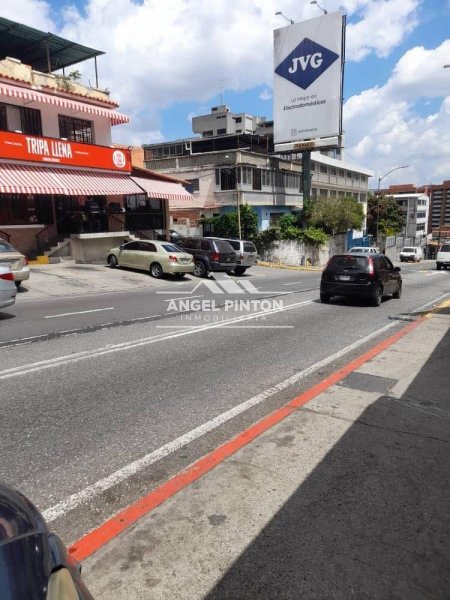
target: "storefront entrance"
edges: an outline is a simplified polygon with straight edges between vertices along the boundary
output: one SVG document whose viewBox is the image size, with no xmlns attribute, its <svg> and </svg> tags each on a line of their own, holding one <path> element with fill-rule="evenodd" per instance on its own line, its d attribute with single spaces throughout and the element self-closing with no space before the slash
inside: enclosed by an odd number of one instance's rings
<svg viewBox="0 0 450 600">
<path fill-rule="evenodd" d="M 58 228 L 58 233 L 63 236 L 68 236 L 72 234 L 87 233 L 101 233 L 107 231 L 106 200 L 106 196 L 55 196 L 55 205 L 56 217 Z"/>
</svg>

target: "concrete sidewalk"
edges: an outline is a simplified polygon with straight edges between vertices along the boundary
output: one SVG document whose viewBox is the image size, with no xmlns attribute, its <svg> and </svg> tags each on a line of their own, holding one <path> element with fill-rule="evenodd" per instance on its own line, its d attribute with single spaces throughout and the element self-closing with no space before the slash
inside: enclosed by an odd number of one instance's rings
<svg viewBox="0 0 450 600">
<path fill-rule="evenodd" d="M 157 289 L 171 284 L 178 281 L 169 276 L 157 280 L 153 278 L 146 272 L 122 268 L 112 269 L 107 265 L 78 264 L 70 260 L 55 264 L 35 265 L 31 267 L 30 279 L 24 282 L 19 291 L 17 299 L 30 300 L 100 293 L 132 291 L 138 289 Z M 187 275 L 186 281 L 191 280 L 193 276 Z"/>
<path fill-rule="evenodd" d="M 450 302 L 402 338 L 300 408 L 175 495 L 105 545 L 83 563 L 84 578 L 96 599 L 133 600 L 155 599 L 200 600 L 368 599 L 443 600 L 449 598 L 450 582 L 449 445 L 450 437 Z"/>
</svg>

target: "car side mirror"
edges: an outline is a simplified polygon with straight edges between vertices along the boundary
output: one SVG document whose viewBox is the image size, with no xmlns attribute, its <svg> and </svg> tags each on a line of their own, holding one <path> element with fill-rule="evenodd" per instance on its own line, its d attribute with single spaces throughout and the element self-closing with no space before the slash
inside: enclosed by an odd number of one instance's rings
<svg viewBox="0 0 450 600">
<path fill-rule="evenodd" d="M 394 268 L 395 271 L 400 272 L 401 270 L 401 268 L 397 266 L 397 267 Z"/>
<path fill-rule="evenodd" d="M 119 246 L 119 250 L 123 250 L 124 248 L 124 244 L 123 244 Z"/>
</svg>

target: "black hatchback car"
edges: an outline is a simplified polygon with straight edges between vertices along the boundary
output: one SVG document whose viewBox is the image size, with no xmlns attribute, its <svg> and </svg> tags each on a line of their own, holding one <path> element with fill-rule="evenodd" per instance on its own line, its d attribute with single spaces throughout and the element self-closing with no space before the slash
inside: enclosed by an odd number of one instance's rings
<svg viewBox="0 0 450 600">
<path fill-rule="evenodd" d="M 201 277 L 205 277 L 208 272 L 225 272 L 229 273 L 235 270 L 236 266 L 236 255 L 234 250 L 230 243 L 224 240 L 215 238 L 186 237 L 178 239 L 176 244 L 186 252 L 192 254 L 194 258 L 194 275 Z"/>
<path fill-rule="evenodd" d="M 320 289 L 320 298 L 322 302 L 329 302 L 332 296 L 357 297 L 369 299 L 374 306 L 379 306 L 384 296 L 391 295 L 395 298 L 400 298 L 402 290 L 402 280 L 399 267 L 395 267 L 389 259 L 382 254 L 361 255 L 343 254 L 333 256 L 328 262 L 322 274 Z"/>
</svg>

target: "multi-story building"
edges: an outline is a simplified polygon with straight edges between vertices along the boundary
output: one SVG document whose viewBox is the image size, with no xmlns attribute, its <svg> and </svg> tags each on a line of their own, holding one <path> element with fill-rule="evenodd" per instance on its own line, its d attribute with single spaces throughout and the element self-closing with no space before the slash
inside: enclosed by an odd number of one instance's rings
<svg viewBox="0 0 450 600">
<path fill-rule="evenodd" d="M 18 249 L 31 256 L 41 252 L 62 238 L 73 235 L 107 237 L 109 233 L 136 231 L 149 232 L 154 229 L 168 229 L 167 202 L 168 198 L 190 198 L 188 192 L 174 179 L 160 174 L 152 174 L 143 169 L 132 169 L 131 150 L 112 146 L 111 126 L 127 123 L 129 118 L 117 111 L 117 105 L 105 90 L 79 84 L 76 75 L 71 77 L 57 72 L 87 59 L 95 59 L 101 52 L 0 17 L 1 52 L 0 59 L 0 237 L 11 241 Z"/>
<path fill-rule="evenodd" d="M 211 114 L 193 118 L 193 130 L 202 137 L 184 139 L 156 144 L 143 144 L 145 168 L 179 177 L 189 181 L 194 198 L 190 205 L 177 201 L 170 202 L 170 211 L 174 227 L 179 223 L 195 225 L 203 218 L 232 210 L 239 204 L 250 204 L 258 215 L 258 225 L 261 231 L 275 225 L 283 214 L 301 211 L 303 206 L 301 155 L 277 156 L 273 155 L 273 122 L 243 113 L 234 114 L 225 105 L 212 108 Z M 352 196 L 366 206 L 369 177 L 373 175 L 371 171 L 318 152 L 312 152 L 311 196 L 324 196 L 337 197 Z"/>
<path fill-rule="evenodd" d="M 450 240 L 450 180 L 446 180 L 441 184 L 429 185 L 430 197 L 430 209 L 429 226 L 433 239 L 439 242 L 445 240 Z"/>
<path fill-rule="evenodd" d="M 400 235 L 418 245 L 424 245 L 429 232 L 428 227 L 430 199 L 426 188 L 422 187 L 417 187 L 412 184 L 395 184 L 386 189 L 380 190 L 381 194 L 392 197 L 397 202 L 400 211 L 403 217 L 404 228 Z"/>
</svg>

